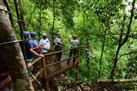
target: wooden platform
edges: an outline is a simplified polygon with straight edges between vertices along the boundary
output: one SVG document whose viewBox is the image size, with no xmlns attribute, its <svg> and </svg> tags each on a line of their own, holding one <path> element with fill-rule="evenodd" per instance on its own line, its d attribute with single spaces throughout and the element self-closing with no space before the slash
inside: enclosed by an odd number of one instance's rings
<svg viewBox="0 0 137 91">
<path fill-rule="evenodd" d="M 68 60 L 63 60 L 65 59 L 67 58 L 64 58 L 60 59 L 65 61 L 60 61 L 53 64 L 49 64 L 47 65 L 47 69 L 48 73 L 47 71 L 48 77 L 48 79 L 56 76 L 62 73 L 68 69 L 72 68 L 75 64 L 73 64 L 72 59 L 70 62 L 69 58 Z M 69 60 L 69 64 L 66 62 Z"/>
</svg>

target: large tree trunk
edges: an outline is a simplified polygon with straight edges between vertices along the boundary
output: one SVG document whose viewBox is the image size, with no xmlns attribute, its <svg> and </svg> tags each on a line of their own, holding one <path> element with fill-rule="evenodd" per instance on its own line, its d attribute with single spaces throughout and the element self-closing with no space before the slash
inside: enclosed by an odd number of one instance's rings
<svg viewBox="0 0 137 91">
<path fill-rule="evenodd" d="M 29 77 L 25 62 L 20 48 L 19 43 L 10 43 L 8 44 L 0 45 L 0 50 L 4 52 L 3 53 L 5 59 L 8 64 L 9 71 L 13 81 L 14 91 L 31 91 L 29 90 L 25 90 L 27 85 L 27 88 L 30 84 L 31 86 L 30 81 L 30 77 Z M 0 0 L 0 6 L 5 8 L 5 9 L 5 10 L 1 10 L 3 9 L 0 9 L 0 43 L 9 42 L 9 41 L 13 41 L 17 40 L 16 37 L 15 32 L 13 30 L 11 22 L 9 16 L 9 14 L 5 11 L 6 10 L 6 7 L 4 1 L 5 0 Z"/>
</svg>

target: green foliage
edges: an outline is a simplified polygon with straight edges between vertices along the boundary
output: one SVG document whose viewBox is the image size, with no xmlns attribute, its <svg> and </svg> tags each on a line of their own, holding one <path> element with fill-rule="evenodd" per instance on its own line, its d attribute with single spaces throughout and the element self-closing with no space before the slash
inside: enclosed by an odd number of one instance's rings
<svg viewBox="0 0 137 91">
<path fill-rule="evenodd" d="M 82 80 L 87 82 L 89 81 L 93 82 L 98 79 L 99 71 L 101 66 L 101 79 L 107 79 L 109 78 L 112 67 L 113 61 L 116 53 L 118 42 L 119 44 L 119 37 L 121 30 L 123 22 L 123 17 L 126 13 L 125 12 L 125 5 L 123 4 L 124 0 L 55 0 L 54 3 L 54 13 L 53 10 L 53 0 L 22 0 L 25 21 L 26 25 L 26 29 L 29 31 L 35 31 L 38 33 L 46 32 L 51 41 L 53 24 L 53 20 L 55 15 L 54 26 L 54 30 L 53 32 L 59 34 L 62 38 L 63 43 L 64 45 L 64 49 L 68 48 L 70 47 L 69 42 L 70 37 L 73 35 L 77 35 L 81 46 L 89 48 L 94 56 L 95 57 L 91 57 L 89 65 L 89 70 L 86 65 L 87 64 L 84 52 L 85 52 L 85 48 L 81 50 L 81 61 L 79 67 L 79 80 Z M 136 37 L 137 32 L 136 30 L 137 26 L 137 22 L 136 17 L 133 21 L 131 29 L 131 35 L 135 35 L 135 38 L 133 38 L 128 41 L 127 42 L 121 49 L 119 55 L 118 63 L 115 70 L 115 77 L 113 78 L 129 78 L 136 77 L 137 73 L 137 64 L 136 60 L 137 58 L 136 53 L 121 56 L 122 54 L 131 52 L 136 50 L 136 46 L 137 44 L 135 39 Z M 14 27 L 18 37 L 19 39 L 19 29 L 13 0 L 9 0 L 10 7 L 14 22 Z M 102 46 L 102 42 L 104 37 L 105 30 L 106 32 L 104 50 L 104 52 L 102 60 L 102 64 L 100 66 L 100 58 Z M 124 26 L 123 39 L 127 30 L 127 26 L 129 22 L 130 17 L 126 14 L 125 23 L 125 28 Z M 72 72 L 68 72 L 69 78 L 73 81 L 75 77 Z"/>
<path fill-rule="evenodd" d="M 74 12 L 75 8 L 76 10 L 77 0 L 60 0 L 61 6 L 60 5 L 61 11 L 61 12 L 64 18 L 63 21 L 65 25 L 69 28 L 73 28 L 74 24 L 73 20 Z"/>
</svg>

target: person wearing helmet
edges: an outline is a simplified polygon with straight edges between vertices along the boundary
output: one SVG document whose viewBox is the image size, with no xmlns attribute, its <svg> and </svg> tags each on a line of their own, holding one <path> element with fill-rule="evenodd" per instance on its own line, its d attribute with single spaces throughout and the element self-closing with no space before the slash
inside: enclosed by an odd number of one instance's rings
<svg viewBox="0 0 137 91">
<path fill-rule="evenodd" d="M 41 56 L 43 56 L 34 51 L 34 48 L 38 46 L 38 44 L 35 38 L 36 34 L 35 32 L 30 33 L 27 31 L 23 31 L 24 41 L 21 43 L 20 43 L 23 54 L 25 59 L 26 59 L 28 70 L 30 72 L 32 72 L 34 67 L 32 66 L 33 58 L 34 55 Z M 30 37 L 31 34 L 31 39 Z"/>
<path fill-rule="evenodd" d="M 61 51 L 62 50 L 62 46 L 61 37 L 60 36 L 56 36 L 53 42 L 53 43 L 55 46 L 55 51 Z M 60 61 L 62 53 L 63 52 L 56 53 L 56 54 L 55 58 L 56 56 L 56 61 Z"/>
<path fill-rule="evenodd" d="M 42 55 L 41 53 L 40 49 L 41 51 L 41 49 L 39 45 L 38 46 L 38 41 L 36 39 L 36 34 L 37 36 L 36 32 L 31 32 L 30 34 L 31 38 L 30 43 L 31 49 L 30 50 L 34 57 L 35 56 L 44 57 L 43 53 Z"/>
<path fill-rule="evenodd" d="M 39 43 L 39 45 L 40 45 L 42 49 L 42 53 L 44 54 L 48 53 L 48 52 L 50 49 L 50 42 L 46 34 L 47 33 L 42 33 L 42 38 Z"/>
<path fill-rule="evenodd" d="M 37 36 L 36 32 L 31 32 L 30 34 L 31 38 L 30 42 L 31 48 L 38 47 L 38 41 L 36 39 L 36 34 Z"/>
<path fill-rule="evenodd" d="M 26 54 L 25 52 L 24 54 L 24 58 L 26 55 L 26 59 L 32 59 L 32 55 L 30 51 L 30 47 L 31 49 L 30 45 L 29 40 L 30 42 L 30 33 L 28 31 L 24 31 L 23 34 L 25 41 L 24 39 L 25 49 Z"/>
<path fill-rule="evenodd" d="M 31 49 L 31 46 L 30 46 L 30 33 L 28 31 L 23 31 L 23 37 L 24 37 L 24 41 L 21 42 L 20 45 L 21 45 L 21 48 L 25 59 L 26 61 L 26 65 L 27 65 L 28 71 L 29 73 L 33 71 L 34 66 L 32 65 L 32 62 L 33 62 L 33 56 L 30 50 Z M 26 86 L 33 91 L 32 81 L 31 80 L 29 80 L 29 87 L 28 84 L 25 84 L 25 86 Z M 30 78 L 29 79 L 30 79 Z"/>
<path fill-rule="evenodd" d="M 30 50 L 31 49 L 31 45 L 30 45 L 30 33 L 28 31 L 23 31 L 24 41 L 20 44 L 21 45 L 21 48 L 25 59 L 26 59 L 27 65 L 29 69 L 28 70 L 30 72 L 33 70 L 33 66 L 30 67 L 31 64 L 33 59 L 33 57 L 32 54 Z M 25 47 L 24 47 L 25 46 Z M 25 49 L 24 49 L 25 48 Z"/>
<path fill-rule="evenodd" d="M 30 33 L 27 31 L 23 31 L 23 35 L 25 38 L 29 37 Z"/>
</svg>

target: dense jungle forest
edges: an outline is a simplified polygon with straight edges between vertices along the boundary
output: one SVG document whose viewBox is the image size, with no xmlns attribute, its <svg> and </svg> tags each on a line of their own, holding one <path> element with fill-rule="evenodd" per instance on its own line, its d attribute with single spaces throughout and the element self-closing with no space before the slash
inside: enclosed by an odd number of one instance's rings
<svg viewBox="0 0 137 91">
<path fill-rule="evenodd" d="M 8 72 L 12 80 L 10 81 L 14 85 L 10 86 L 15 89 L 13 91 L 137 91 L 137 4 L 136 0 L 0 0 L 0 61 L 4 60 L 7 65 Z M 36 82 L 35 84 L 31 81 L 33 76 L 28 76 L 30 71 L 26 70 L 31 66 L 26 65 L 26 61 L 22 54 L 21 47 L 18 42 L 24 41 L 23 33 L 24 31 L 33 32 L 37 34 L 36 40 L 39 42 L 42 37 L 42 34 L 45 33 L 48 38 L 50 42 L 50 46 L 49 54 L 46 55 L 45 58 L 53 52 L 57 52 L 54 49 L 55 45 L 53 44 L 55 36 L 60 36 L 62 44 L 62 50 L 70 50 L 71 46 L 70 42 L 71 36 L 76 36 L 79 43 L 80 50 L 78 57 L 78 61 L 74 67 L 69 68 L 63 72 L 58 72 L 58 76 L 49 79 L 45 76 L 45 82 L 43 87 L 43 83 L 39 88 L 39 81 L 33 78 Z M 25 82 L 29 84 L 33 90 L 24 90 L 25 86 Z M 62 52 L 62 59 L 68 55 L 69 55 L 69 51 L 67 52 Z M 11 91 L 13 90 L 1 90 L 2 82 L 0 82 L 0 91 Z M 44 74 L 46 74 L 47 69 L 45 65 Z M 6 69 L 2 67 L 0 63 L 0 69 Z M 47 90 L 39 90 L 44 87 Z M 51 65 L 47 66 L 50 67 Z"/>
</svg>

